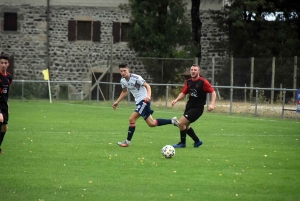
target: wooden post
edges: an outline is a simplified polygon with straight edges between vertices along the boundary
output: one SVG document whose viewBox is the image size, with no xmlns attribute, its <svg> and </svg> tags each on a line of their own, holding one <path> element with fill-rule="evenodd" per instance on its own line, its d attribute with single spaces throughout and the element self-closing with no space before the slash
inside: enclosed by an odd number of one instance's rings
<svg viewBox="0 0 300 201">
<path fill-rule="evenodd" d="M 230 114 L 232 114 L 232 109 L 233 93 L 233 87 L 232 89 L 233 85 L 233 81 L 234 77 L 233 79 L 234 73 L 234 59 L 232 55 L 231 57 L 231 72 L 230 87 L 231 85 L 230 92 Z"/>
<path fill-rule="evenodd" d="M 215 67 L 215 57 L 213 57 L 212 60 L 212 72 L 211 70 L 212 74 L 211 83 L 213 86 L 215 83 L 214 77 Z"/>
<path fill-rule="evenodd" d="M 272 60 L 272 77 L 271 84 L 271 88 L 274 88 L 275 84 L 275 57 L 273 57 Z M 274 102 L 274 90 L 271 90 L 271 104 L 275 103 Z"/>
<path fill-rule="evenodd" d="M 246 104 L 247 101 L 247 97 L 246 99 L 247 95 L 247 88 L 246 90 L 247 84 L 245 83 L 244 96 L 244 100 Z"/>
<path fill-rule="evenodd" d="M 295 56 L 294 59 L 294 74 L 293 85 L 293 89 L 296 89 L 297 87 L 297 56 Z M 295 96 L 296 92 L 294 90 L 293 95 L 293 99 L 295 103 L 296 101 L 296 94 Z"/>
<path fill-rule="evenodd" d="M 109 81 L 112 82 L 113 80 L 113 36 L 111 36 L 111 43 L 110 58 L 110 68 Z M 109 99 L 112 100 L 112 86 L 110 83 L 109 88 Z"/>
<path fill-rule="evenodd" d="M 250 87 L 253 88 L 254 76 L 254 57 L 251 57 L 251 74 Z M 250 101 L 252 101 L 253 97 L 253 89 L 250 89 Z"/>
</svg>

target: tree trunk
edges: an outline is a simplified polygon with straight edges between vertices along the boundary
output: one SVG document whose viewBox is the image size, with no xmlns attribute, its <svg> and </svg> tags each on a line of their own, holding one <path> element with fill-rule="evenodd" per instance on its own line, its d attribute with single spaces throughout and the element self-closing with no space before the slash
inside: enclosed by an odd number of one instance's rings
<svg viewBox="0 0 300 201">
<path fill-rule="evenodd" d="M 191 13 L 192 29 L 194 41 L 195 45 L 199 47 L 199 51 L 196 56 L 197 57 L 199 58 L 199 63 L 201 60 L 201 56 L 202 58 L 201 51 L 201 42 L 200 44 L 201 38 L 201 33 L 202 23 L 200 19 L 199 13 L 200 7 L 200 0 L 192 0 Z"/>
</svg>

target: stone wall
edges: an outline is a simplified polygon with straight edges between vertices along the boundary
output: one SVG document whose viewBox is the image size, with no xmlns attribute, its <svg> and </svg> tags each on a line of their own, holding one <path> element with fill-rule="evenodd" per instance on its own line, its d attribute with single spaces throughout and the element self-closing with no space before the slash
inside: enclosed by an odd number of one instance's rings
<svg viewBox="0 0 300 201">
<path fill-rule="evenodd" d="M 127 62 L 132 69 L 132 72 L 144 75 L 145 80 L 150 78 L 145 75 L 141 62 L 136 61 L 136 54 L 126 46 L 126 43 L 118 43 L 111 45 L 112 26 L 113 21 L 128 20 L 129 17 L 127 13 L 121 11 L 117 8 L 93 7 L 61 6 L 51 6 L 50 11 L 49 36 L 49 46 L 51 81 L 92 81 L 92 69 L 106 68 L 110 57 L 111 46 L 113 53 L 113 64 L 116 68 L 120 62 Z M 18 32 L 4 32 L 1 27 L 0 36 L 0 50 L 13 55 L 15 60 L 14 77 L 15 80 L 43 80 L 42 70 L 47 68 L 47 28 L 46 18 L 47 20 L 46 6 L 16 5 L 0 6 L 0 16 L 3 16 L 4 11 L 18 12 Z M 72 42 L 68 41 L 68 19 L 88 18 L 97 21 L 101 21 L 101 42 L 88 42 L 80 41 Z M 207 11 L 201 12 L 201 19 L 203 24 L 202 31 L 202 47 L 203 57 L 201 63 L 202 68 L 209 71 L 212 57 L 221 58 L 222 54 L 212 49 L 211 43 L 220 41 L 221 36 L 213 25 Z M 90 86 L 82 86 L 82 83 L 71 84 L 74 92 L 84 90 L 88 90 Z M 54 99 L 57 95 L 59 87 L 54 89 Z M 116 83 L 120 80 L 112 80 Z M 1 24 L 4 20 L 0 18 Z"/>
</svg>

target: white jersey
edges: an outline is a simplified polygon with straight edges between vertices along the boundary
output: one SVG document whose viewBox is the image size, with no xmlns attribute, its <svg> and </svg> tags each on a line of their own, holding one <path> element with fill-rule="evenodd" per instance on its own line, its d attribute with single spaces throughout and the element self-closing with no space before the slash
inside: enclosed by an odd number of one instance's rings
<svg viewBox="0 0 300 201">
<path fill-rule="evenodd" d="M 121 78 L 121 83 L 122 89 L 126 88 L 131 92 L 135 99 L 136 104 L 143 100 L 147 97 L 147 89 L 143 85 L 145 82 L 145 80 L 140 76 L 136 74 L 132 74 L 131 72 L 129 80 L 126 80 L 126 78 Z"/>
</svg>

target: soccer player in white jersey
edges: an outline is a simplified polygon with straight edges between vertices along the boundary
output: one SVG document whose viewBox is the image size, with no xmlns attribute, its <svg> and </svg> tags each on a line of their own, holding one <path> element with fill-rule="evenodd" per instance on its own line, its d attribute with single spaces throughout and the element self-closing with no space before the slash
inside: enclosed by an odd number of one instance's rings
<svg viewBox="0 0 300 201">
<path fill-rule="evenodd" d="M 127 139 L 121 142 L 118 142 L 118 145 L 122 147 L 127 147 L 129 146 L 135 130 L 136 126 L 136 122 L 139 117 L 142 116 L 146 122 L 150 127 L 163 126 L 161 125 L 173 124 L 176 126 L 173 119 L 158 119 L 154 120 L 152 116 L 153 112 L 154 112 L 151 108 L 151 88 L 149 84 L 140 76 L 136 74 L 130 73 L 127 64 L 120 64 L 119 67 L 120 73 L 122 77 L 121 80 L 122 91 L 118 99 L 112 105 L 113 109 L 116 109 L 119 103 L 124 97 L 128 95 L 129 90 L 135 98 L 136 108 L 129 118 L 129 125 Z"/>
</svg>

